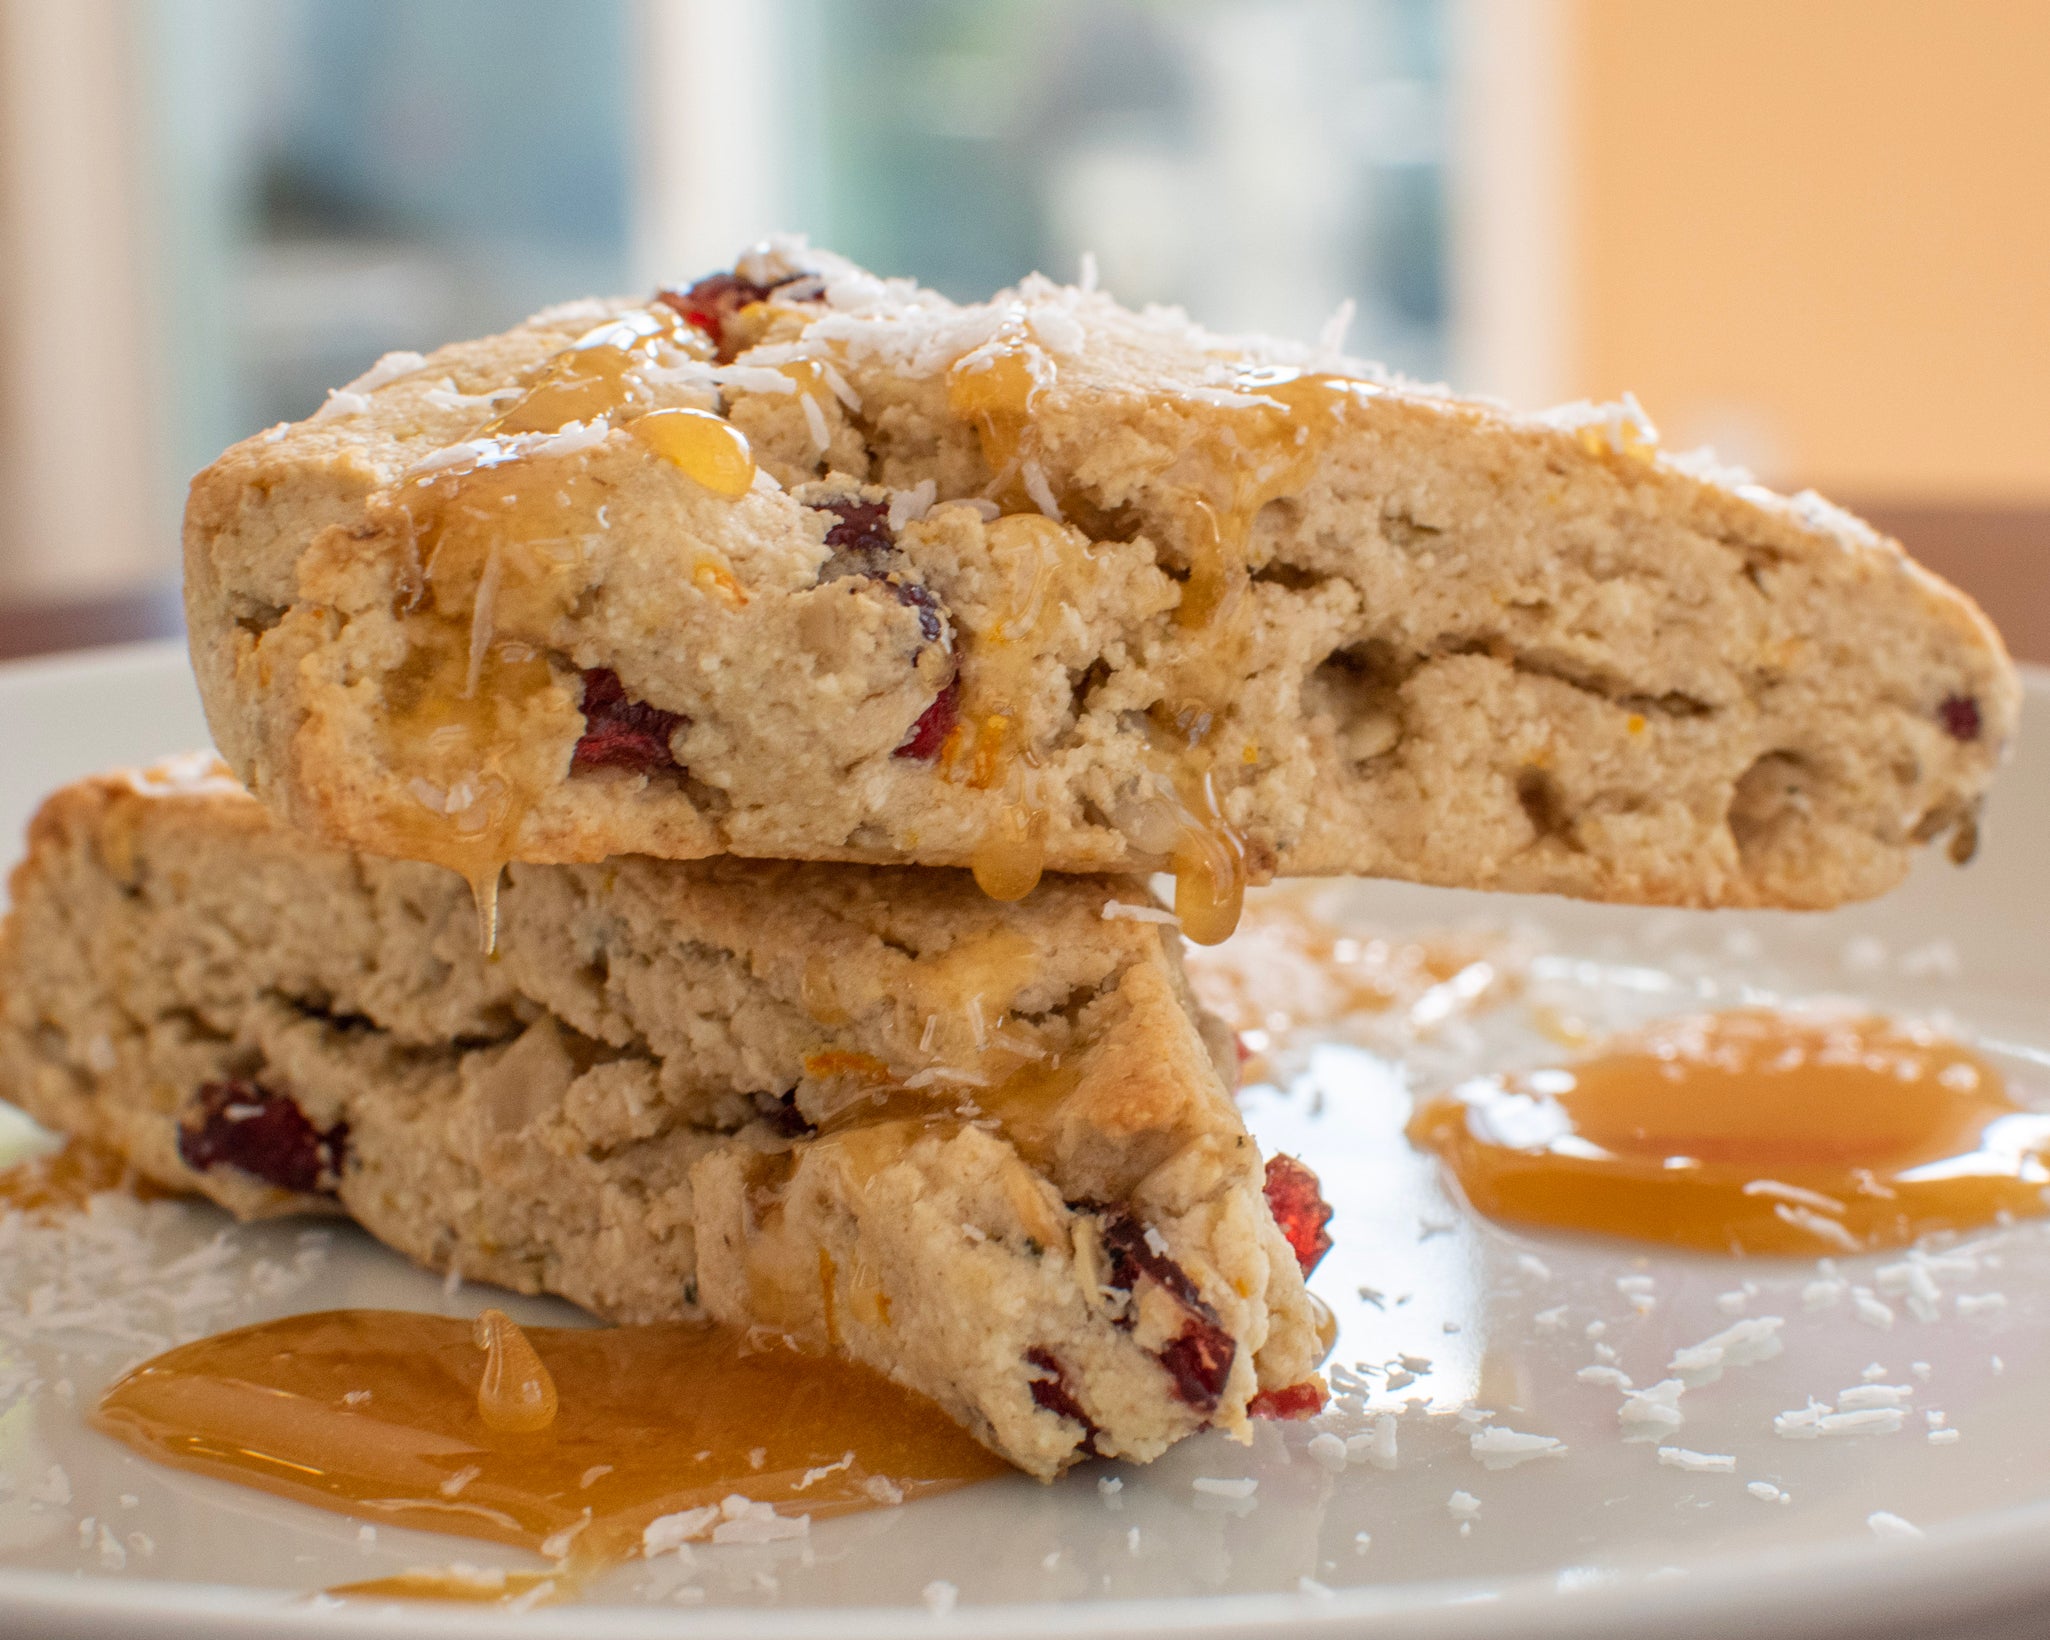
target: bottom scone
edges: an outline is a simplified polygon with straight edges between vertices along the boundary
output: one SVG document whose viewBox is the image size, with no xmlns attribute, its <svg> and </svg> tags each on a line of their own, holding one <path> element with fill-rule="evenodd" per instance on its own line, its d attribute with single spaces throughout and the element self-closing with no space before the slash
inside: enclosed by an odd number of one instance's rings
<svg viewBox="0 0 2050 1640">
<path fill-rule="evenodd" d="M 866 1362 L 935 1400 L 1005 1459 L 1043 1477 L 1092 1452 L 1143 1461 L 1210 1424 L 1243 1434 L 1250 1410 L 1315 1403 L 1323 1327 L 1302 1276 L 1327 1244 L 1313 1179 L 1285 1157 L 1264 1165 L 1231 1100 L 1218 1031 L 1187 993 L 1175 940 L 1137 884 L 1109 879 L 1050 880 L 1017 906 L 988 901 L 964 874 L 720 860 L 510 868 L 496 956 L 480 955 L 467 887 L 439 868 L 347 855 L 281 828 L 209 760 L 67 787 L 36 817 L 0 944 L 0 1092 L 51 1126 L 113 1148 L 156 1183 L 204 1193 L 240 1215 L 340 1210 L 419 1262 L 632 1320 L 700 1316 L 763 1325 Z"/>
</svg>

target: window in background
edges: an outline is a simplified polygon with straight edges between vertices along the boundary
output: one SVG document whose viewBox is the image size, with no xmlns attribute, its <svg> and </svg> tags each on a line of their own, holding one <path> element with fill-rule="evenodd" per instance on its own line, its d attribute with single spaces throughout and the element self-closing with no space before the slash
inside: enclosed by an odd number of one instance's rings
<svg viewBox="0 0 2050 1640">
<path fill-rule="evenodd" d="M 1417 375 L 1440 375 L 1445 360 L 1445 12 L 1452 0 L 745 0 L 65 0 L 65 5 L 0 7 L 0 66 L 14 343 L 0 352 L 14 419 L 0 418 L 0 469 L 13 503 L 0 524 L 0 591 L 60 592 L 173 576 L 185 480 L 229 443 L 280 419 L 302 417 L 383 352 L 488 332 L 566 296 L 647 288 L 723 265 L 747 238 L 792 225 L 876 268 L 976 298 L 1037 269 L 1072 278 L 1086 250 L 1121 299 L 1180 303 L 1210 326 L 1314 337 L 1343 300 L 1357 304 L 1349 345 Z"/>
<path fill-rule="evenodd" d="M 1211 326 L 1313 337 L 1343 299 L 1358 305 L 1350 345 L 1418 375 L 1441 374 L 1445 356 L 1445 27 L 1441 0 L 815 0 L 823 129 L 814 148 L 822 175 L 807 191 L 820 237 L 879 270 L 913 273 L 954 296 L 983 295 L 1034 268 L 1071 278 L 1084 250 L 1095 253 L 1104 284 L 1123 300 L 1179 303 Z"/>
<path fill-rule="evenodd" d="M 149 68 L 158 208 L 152 226 L 171 276 L 163 318 L 172 392 L 165 409 L 171 466 L 181 475 L 203 464 L 228 442 L 280 419 L 302 417 L 387 349 L 418 348 L 503 327 L 556 299 L 625 288 L 630 230 L 634 73 L 628 0 L 154 0 Z"/>
</svg>

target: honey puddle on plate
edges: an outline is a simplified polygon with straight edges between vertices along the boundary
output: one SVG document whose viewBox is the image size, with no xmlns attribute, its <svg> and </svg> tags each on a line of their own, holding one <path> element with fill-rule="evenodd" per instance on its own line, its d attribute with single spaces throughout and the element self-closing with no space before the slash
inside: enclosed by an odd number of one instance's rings
<svg viewBox="0 0 2050 1640">
<path fill-rule="evenodd" d="M 1811 1017 L 1745 1010 L 1662 1021 L 1567 1067 L 1479 1079 L 1421 1103 L 1408 1128 L 1412 1141 L 1439 1154 L 1474 1209 L 1491 1218 L 1550 1228 L 1598 1232 L 1730 1253 L 1808 1255 L 1898 1247 L 1932 1231 L 1971 1229 L 2010 1215 L 2041 1215 L 2050 1178 L 2050 1117 L 2026 1111 L 2011 1098 L 1998 1071 L 1968 1049 L 1930 1030 L 1873 1017 Z"/>
<path fill-rule="evenodd" d="M 1005 1467 L 930 1403 L 855 1363 L 800 1354 L 760 1332 L 676 1323 L 589 1329 L 520 1328 L 496 1310 L 477 1321 L 397 1311 L 347 1310 L 295 1316 L 217 1335 L 169 1351 L 132 1370 L 103 1396 L 95 1426 L 155 1460 L 378 1522 L 489 1539 L 543 1552 L 573 1578 L 640 1553 L 645 1527 L 659 1516 L 713 1510 L 686 1535 L 712 1536 L 719 1504 L 737 1494 L 786 1516 L 828 1517 L 950 1490 L 1002 1473 Z M 494 1600 L 532 1587 L 544 1574 L 411 1573 L 335 1592 Z"/>
</svg>

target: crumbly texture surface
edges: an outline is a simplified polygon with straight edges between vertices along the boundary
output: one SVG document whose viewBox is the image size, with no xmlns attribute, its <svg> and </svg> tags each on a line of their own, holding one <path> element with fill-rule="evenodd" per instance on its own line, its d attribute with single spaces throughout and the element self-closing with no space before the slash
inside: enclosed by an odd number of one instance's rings
<svg viewBox="0 0 2050 1640">
<path fill-rule="evenodd" d="M 1454 885 L 1693 905 L 1825 906 L 1887 889 L 1919 843 L 1947 834 L 1961 857 L 2018 711 L 2018 684 L 1996 634 L 1971 602 L 1843 511 L 1664 454 L 1635 407 L 1581 407 L 1534 418 L 1387 378 L 1363 362 L 1200 328 L 1041 279 L 968 307 L 796 246 L 744 257 L 737 278 L 671 305 L 577 303 L 501 335 L 383 362 L 311 420 L 244 441 L 194 480 L 185 535 L 193 658 L 219 746 L 265 802 L 323 838 L 418 859 L 735 855 L 966 866 L 1014 833 L 1053 871 L 1157 869 L 1229 828 L 1252 875 L 1364 872 Z M 545 416 L 522 393 L 563 373 L 563 350 L 616 316 L 692 312 L 614 406 L 572 395 Z M 633 417 L 695 407 L 746 433 L 758 471 L 739 495 L 704 446 L 664 460 Z M 474 739 L 453 765 L 415 754 L 459 717 Z M 556 431 L 487 432 L 508 411 Z"/>
<path fill-rule="evenodd" d="M 718 862 L 515 868 L 506 887 L 501 956 L 483 959 L 465 886 L 439 868 L 348 856 L 281 828 L 215 763 L 68 787 L 37 816 L 0 943 L 0 1092 L 49 1125 L 116 1149 L 154 1182 L 207 1195 L 240 1215 L 342 1211 L 417 1261 L 630 1320 L 699 1316 L 769 1325 L 874 1365 L 935 1400 L 1012 1463 L 1047 1477 L 1091 1450 L 1143 1461 L 1208 1423 L 1244 1433 L 1252 1397 L 1311 1379 L 1323 1346 L 1298 1263 L 1263 1196 L 1263 1174 L 1158 925 L 1102 918 L 1106 900 L 1141 898 L 1132 884 L 1064 879 L 1017 906 L 994 905 L 957 874 Z"/>
</svg>

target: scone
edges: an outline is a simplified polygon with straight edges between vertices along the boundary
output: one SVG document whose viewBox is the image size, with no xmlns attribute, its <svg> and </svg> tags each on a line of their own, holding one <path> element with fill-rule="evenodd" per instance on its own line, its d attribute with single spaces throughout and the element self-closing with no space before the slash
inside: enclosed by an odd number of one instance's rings
<svg viewBox="0 0 2050 1640">
<path fill-rule="evenodd" d="M 715 854 L 969 867 L 994 895 L 1022 894 L 1042 871 L 1174 870 L 1187 932 L 1222 938 L 1246 878 L 1343 872 L 1678 905 L 1822 907 L 1885 890 L 1919 843 L 1948 833 L 1960 856 L 2017 715 L 2018 684 L 1997 635 L 1972 603 L 1850 515 L 1664 454 L 1635 406 L 1520 416 L 1324 352 L 1201 331 L 1181 316 L 1038 279 L 969 307 L 782 242 L 683 292 L 555 309 L 506 334 L 382 361 L 309 420 L 245 440 L 194 480 L 184 534 L 193 658 L 219 747 L 259 797 L 293 823 L 338 844 L 450 865 L 487 889 L 501 862 Z"/>
<path fill-rule="evenodd" d="M 702 1316 L 777 1328 L 814 1350 L 845 1352 L 931 1397 L 1018 1467 L 1046 1477 L 1091 1451 L 1145 1461 L 1206 1424 L 1242 1433 L 1259 1397 L 1314 1404 L 1321 1321 L 1302 1276 L 1326 1243 L 1313 1179 L 1285 1157 L 1265 1166 L 1242 1125 L 1157 911 L 1133 884 L 1053 879 L 1017 906 L 988 901 L 963 874 L 721 860 L 511 868 L 500 957 L 479 954 L 464 885 L 440 868 L 347 855 L 281 827 L 209 759 L 61 790 L 36 818 L 0 944 L 0 1093 L 47 1124 L 118 1151 L 153 1182 L 206 1194 L 241 1215 L 340 1210 L 418 1261 L 631 1320 Z"/>
</svg>

